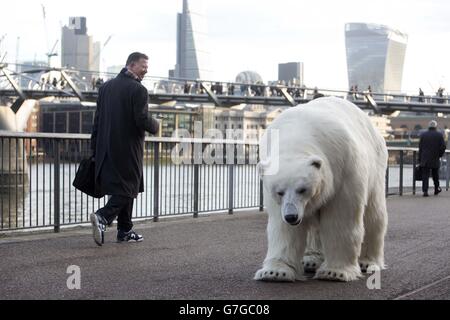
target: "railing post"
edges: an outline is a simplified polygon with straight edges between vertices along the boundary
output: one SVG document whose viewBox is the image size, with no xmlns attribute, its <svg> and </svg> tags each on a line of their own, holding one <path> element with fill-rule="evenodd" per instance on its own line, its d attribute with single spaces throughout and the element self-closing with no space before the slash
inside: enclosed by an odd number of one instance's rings
<svg viewBox="0 0 450 320">
<path fill-rule="evenodd" d="M 60 142 L 57 138 L 54 141 L 54 232 L 59 234 L 60 230 Z"/>
<path fill-rule="evenodd" d="M 228 212 L 231 216 L 233 214 L 234 206 L 234 164 L 230 164 L 232 165 L 228 165 L 229 181 L 229 188 L 228 192 L 229 196 L 229 208 Z"/>
<path fill-rule="evenodd" d="M 450 177 L 450 166 L 449 159 L 450 161 L 449 153 L 446 153 L 446 191 L 449 191 Z"/>
<path fill-rule="evenodd" d="M 260 179 L 259 188 L 259 211 L 262 212 L 264 211 L 264 195 L 263 188 L 264 186 L 262 178 Z"/>
<path fill-rule="evenodd" d="M 264 188 L 263 174 L 262 170 L 257 170 L 259 172 L 257 172 L 259 180 L 259 211 L 262 212 L 264 211 Z M 259 162 L 261 158 L 260 152 L 260 149 L 259 144 L 257 149 L 258 151 L 257 158 Z M 258 165 L 257 168 L 258 169 Z"/>
<path fill-rule="evenodd" d="M 159 149 L 161 145 L 161 143 L 160 142 L 156 142 L 152 145 L 154 145 L 154 186 L 154 202 L 153 213 L 154 217 L 152 221 L 157 222 L 159 221 L 159 216 L 160 212 L 159 207 L 159 200 L 160 190 L 159 186 L 160 182 L 159 183 L 160 173 L 160 154 Z"/>
<path fill-rule="evenodd" d="M 194 195 L 194 209 L 193 218 L 198 218 L 199 211 L 200 191 L 200 166 L 203 165 L 203 143 L 201 142 L 194 142 L 192 146 L 193 148 L 193 152 L 194 174 L 194 191 L 193 189 Z"/>
<path fill-rule="evenodd" d="M 199 210 L 199 168 L 200 168 L 199 164 L 194 164 L 194 212 L 193 216 L 194 218 L 198 218 Z"/>
<path fill-rule="evenodd" d="M 416 195 L 416 173 L 415 175 L 416 171 L 415 169 L 416 167 L 416 156 L 417 152 L 415 150 L 413 153 L 413 195 Z"/>
<path fill-rule="evenodd" d="M 400 169 L 399 186 L 399 195 L 402 196 L 403 196 L 403 181 L 404 157 L 404 152 L 402 149 L 400 152 Z"/>
</svg>

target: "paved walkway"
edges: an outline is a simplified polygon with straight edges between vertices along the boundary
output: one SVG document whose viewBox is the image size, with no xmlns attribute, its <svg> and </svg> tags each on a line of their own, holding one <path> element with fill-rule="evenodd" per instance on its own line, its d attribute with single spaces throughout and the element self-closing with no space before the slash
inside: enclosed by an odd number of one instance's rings
<svg viewBox="0 0 450 320">
<path fill-rule="evenodd" d="M 390 220 L 386 246 L 386 261 L 390 268 L 381 275 L 381 290 L 368 290 L 365 280 L 349 283 L 339 283 L 311 280 L 289 284 L 253 282 L 252 277 L 263 261 L 266 249 L 266 215 L 256 212 L 243 212 L 233 215 L 213 215 L 196 219 L 184 219 L 142 224 L 136 227 L 145 237 L 145 242 L 138 244 L 115 244 L 115 230 L 108 231 L 105 246 L 99 249 L 93 242 L 89 228 L 73 231 L 66 231 L 59 235 L 50 234 L 0 238 L 0 299 L 146 299 L 315 299 L 450 299 L 450 193 L 426 199 L 419 196 L 392 197 L 388 201 Z M 66 271 L 71 264 L 81 267 L 81 290 L 68 290 L 66 283 L 69 276 Z"/>
</svg>

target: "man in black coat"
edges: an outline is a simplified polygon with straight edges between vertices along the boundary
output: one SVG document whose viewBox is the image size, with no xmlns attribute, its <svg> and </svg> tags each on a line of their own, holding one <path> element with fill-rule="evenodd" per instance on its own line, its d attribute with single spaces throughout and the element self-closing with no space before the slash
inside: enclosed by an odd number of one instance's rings
<svg viewBox="0 0 450 320">
<path fill-rule="evenodd" d="M 111 196 L 105 207 L 90 215 L 93 228 L 94 241 L 100 246 L 104 243 L 104 233 L 107 225 L 111 225 L 116 218 L 118 218 L 118 231 L 117 238 L 118 242 L 139 242 L 143 240 L 142 236 L 133 231 L 132 214 L 134 200 L 138 194 L 144 191 L 143 178 L 143 163 L 145 131 L 155 135 L 159 129 L 159 123 L 148 114 L 148 93 L 146 89 L 141 83 L 148 69 L 148 57 L 141 53 L 132 53 L 128 59 L 125 67 L 116 78 L 105 83 L 99 90 L 96 112 L 91 140 L 91 148 L 95 158 L 96 168 L 95 173 L 97 185 L 102 194 Z"/>
<path fill-rule="evenodd" d="M 423 184 L 422 188 L 424 197 L 429 197 L 428 192 L 430 172 L 431 170 L 435 189 L 435 195 L 438 195 L 442 191 L 439 184 L 439 177 L 440 159 L 445 153 L 446 147 L 443 135 L 439 132 L 437 130 L 438 125 L 436 121 L 431 121 L 429 125 L 429 130 L 421 135 L 419 146 L 419 160 L 422 172 L 422 178 Z"/>
</svg>

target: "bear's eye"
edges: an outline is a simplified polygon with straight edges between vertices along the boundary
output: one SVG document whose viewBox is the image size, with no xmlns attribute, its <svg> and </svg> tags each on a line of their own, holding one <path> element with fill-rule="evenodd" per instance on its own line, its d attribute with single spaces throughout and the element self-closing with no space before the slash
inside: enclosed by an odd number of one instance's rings
<svg viewBox="0 0 450 320">
<path fill-rule="evenodd" d="M 280 191 L 276 193 L 281 197 L 282 197 L 286 194 L 284 193 L 286 192 Z"/>
<path fill-rule="evenodd" d="M 297 192 L 298 194 L 302 194 L 306 193 L 307 190 L 304 188 L 300 188 L 302 189 L 298 189 Z"/>
</svg>

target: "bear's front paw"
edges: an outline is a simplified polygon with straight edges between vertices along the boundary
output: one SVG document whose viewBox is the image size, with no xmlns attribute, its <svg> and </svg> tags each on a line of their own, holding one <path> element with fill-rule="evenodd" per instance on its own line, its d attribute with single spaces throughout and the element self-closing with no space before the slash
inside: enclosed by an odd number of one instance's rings
<svg viewBox="0 0 450 320">
<path fill-rule="evenodd" d="M 385 267 L 376 262 L 371 261 L 366 259 L 360 259 L 359 262 L 360 269 L 362 273 L 367 273 L 369 270 L 369 273 L 371 273 L 383 270 Z"/>
<path fill-rule="evenodd" d="M 304 270 L 305 273 L 316 273 L 316 270 L 321 266 L 323 262 L 323 258 L 321 256 L 315 255 L 307 255 L 309 256 L 304 256 L 302 263 Z"/>
<path fill-rule="evenodd" d="M 323 280 L 334 281 L 347 282 L 357 280 L 361 277 L 361 274 L 359 270 L 355 268 L 344 269 L 324 268 L 320 268 L 317 272 L 314 278 L 316 279 Z"/>
<path fill-rule="evenodd" d="M 278 265 L 279 266 L 266 266 L 256 272 L 254 280 L 260 281 L 277 282 L 295 282 L 296 278 L 295 273 L 291 268 L 287 267 L 283 267 Z"/>
</svg>

